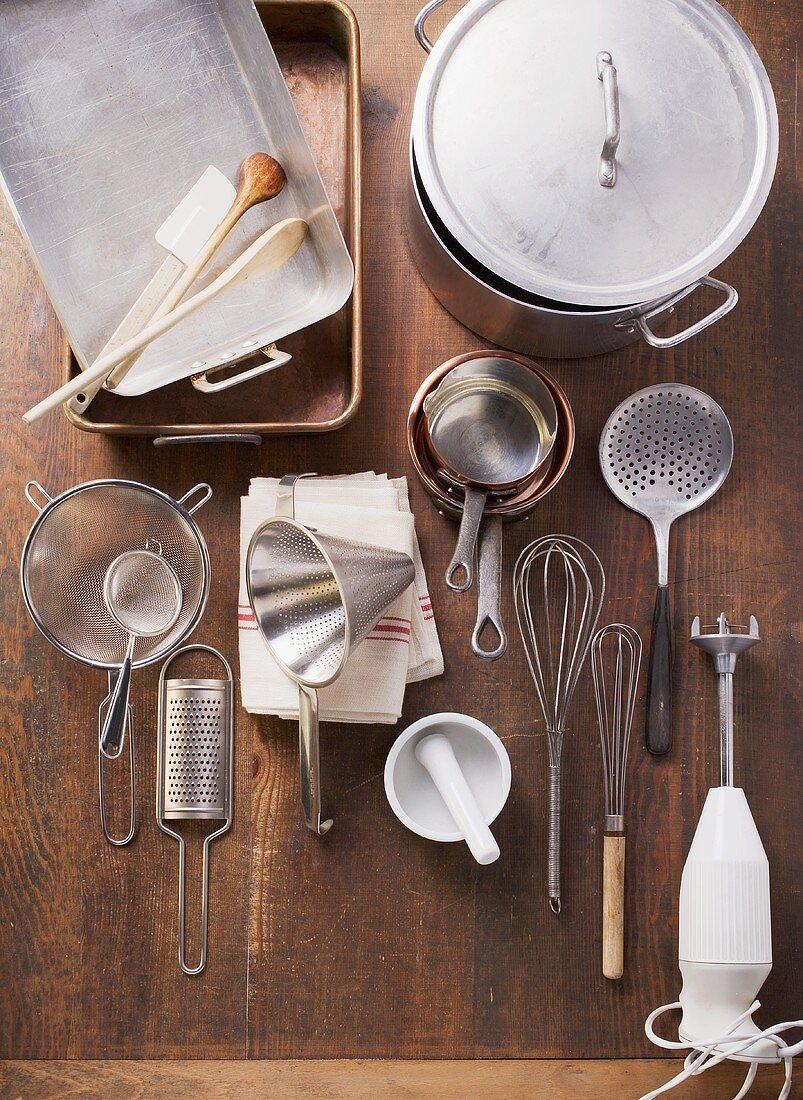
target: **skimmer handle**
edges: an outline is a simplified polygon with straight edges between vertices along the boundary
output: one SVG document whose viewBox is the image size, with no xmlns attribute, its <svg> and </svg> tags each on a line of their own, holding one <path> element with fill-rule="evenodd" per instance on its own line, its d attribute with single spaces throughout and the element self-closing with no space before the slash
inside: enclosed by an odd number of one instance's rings
<svg viewBox="0 0 803 1100">
<path fill-rule="evenodd" d="M 646 744 L 649 752 L 655 755 L 664 755 L 670 750 L 672 739 L 672 712 L 671 699 L 672 677 L 672 652 L 670 603 L 668 586 L 659 586 L 657 590 L 652 628 L 648 677 Z"/>
</svg>

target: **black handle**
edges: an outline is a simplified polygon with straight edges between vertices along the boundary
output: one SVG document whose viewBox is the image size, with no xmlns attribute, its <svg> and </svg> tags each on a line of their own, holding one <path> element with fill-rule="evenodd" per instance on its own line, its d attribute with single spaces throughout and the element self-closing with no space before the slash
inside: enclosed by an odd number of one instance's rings
<svg viewBox="0 0 803 1100">
<path fill-rule="evenodd" d="M 126 656 L 118 674 L 100 736 L 100 750 L 108 759 L 115 759 L 121 754 L 128 710 L 131 667 L 131 656 L 129 651 Z"/>
<path fill-rule="evenodd" d="M 670 750 L 672 739 L 672 711 L 671 702 L 672 680 L 672 633 L 668 587 L 662 585 L 657 589 L 652 629 L 648 684 L 646 740 L 647 749 L 654 755 L 664 755 Z"/>
</svg>

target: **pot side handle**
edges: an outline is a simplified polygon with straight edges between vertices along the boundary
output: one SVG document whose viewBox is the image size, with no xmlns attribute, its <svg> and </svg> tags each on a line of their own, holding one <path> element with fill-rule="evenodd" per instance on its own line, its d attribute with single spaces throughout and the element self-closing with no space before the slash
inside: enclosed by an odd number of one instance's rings
<svg viewBox="0 0 803 1100">
<path fill-rule="evenodd" d="M 424 28 L 424 24 L 430 15 L 446 1 L 444 0 L 430 0 L 419 12 L 414 21 L 414 31 L 416 39 L 421 47 L 429 54 L 432 49 L 434 44 L 427 35 Z"/>
<path fill-rule="evenodd" d="M 691 338 L 718 321 L 734 308 L 738 301 L 738 293 L 731 285 L 710 276 L 705 276 L 674 298 L 662 303 L 643 315 L 635 318 L 636 327 L 645 341 L 652 347 L 659 349 L 673 348 Z M 671 336 L 665 337 L 658 337 L 649 326 L 648 321 L 655 316 L 664 312 L 678 301 L 692 293 L 701 285 L 707 286 L 721 291 L 725 296 L 725 301 L 710 313 L 690 326 Z"/>
</svg>

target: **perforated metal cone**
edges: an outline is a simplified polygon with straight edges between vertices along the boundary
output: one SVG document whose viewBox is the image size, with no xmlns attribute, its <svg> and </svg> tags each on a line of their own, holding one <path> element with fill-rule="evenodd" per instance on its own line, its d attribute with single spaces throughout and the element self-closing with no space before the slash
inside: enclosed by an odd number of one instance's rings
<svg viewBox="0 0 803 1100">
<path fill-rule="evenodd" d="M 276 518 L 266 521 L 253 535 L 247 555 L 246 572 L 249 597 L 258 627 L 280 666 L 294 679 L 310 687 L 322 687 L 336 679 L 351 652 L 360 644 L 389 606 L 414 581 L 414 567 L 408 554 L 328 535 L 320 535 L 291 520 Z"/>
</svg>

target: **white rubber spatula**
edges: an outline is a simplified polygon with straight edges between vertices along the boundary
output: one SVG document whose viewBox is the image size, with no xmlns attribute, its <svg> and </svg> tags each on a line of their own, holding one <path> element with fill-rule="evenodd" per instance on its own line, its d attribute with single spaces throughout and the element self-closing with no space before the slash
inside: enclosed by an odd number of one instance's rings
<svg viewBox="0 0 803 1100">
<path fill-rule="evenodd" d="M 264 276 L 291 259 L 301 245 L 308 231 L 308 224 L 302 219 L 293 218 L 283 220 L 263 233 L 215 279 L 203 289 L 151 324 L 118 348 L 97 360 L 88 368 L 42 400 L 23 416 L 25 423 L 34 423 L 77 394 L 84 391 L 84 387 L 95 381 L 105 379 L 115 366 L 138 352 L 185 317 L 219 294 L 237 283 Z"/>
<path fill-rule="evenodd" d="M 96 361 L 120 346 L 143 329 L 153 318 L 162 303 L 225 217 L 232 205 L 237 191 L 226 176 L 213 166 L 209 166 L 181 201 L 168 216 L 156 232 L 155 239 L 167 252 L 165 259 L 97 356 Z M 70 410 L 76 413 L 83 413 L 106 382 L 104 378 L 84 385 L 80 393 L 69 402 Z"/>
</svg>

